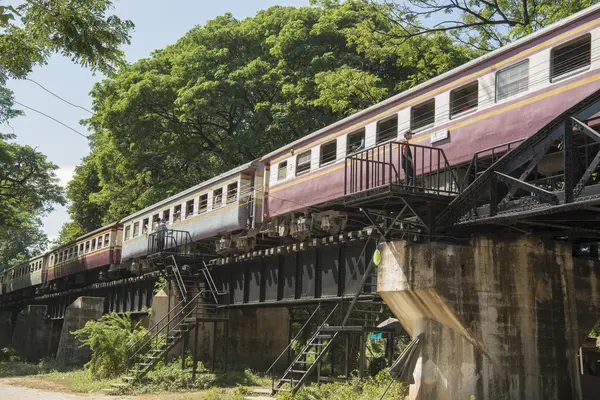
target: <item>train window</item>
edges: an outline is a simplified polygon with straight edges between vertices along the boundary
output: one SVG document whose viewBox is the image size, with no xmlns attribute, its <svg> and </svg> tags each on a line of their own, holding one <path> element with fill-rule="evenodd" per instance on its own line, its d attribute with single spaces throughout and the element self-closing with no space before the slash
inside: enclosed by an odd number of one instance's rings
<svg viewBox="0 0 600 400">
<path fill-rule="evenodd" d="M 300 175 L 306 173 L 310 171 L 311 163 L 311 150 L 309 150 L 302 153 L 298 154 L 296 162 L 296 175 Z"/>
<path fill-rule="evenodd" d="M 156 230 L 157 224 L 158 226 L 159 218 L 159 214 L 156 214 L 152 216 L 152 229 L 153 231 Z"/>
<path fill-rule="evenodd" d="M 129 225 L 125 227 L 125 240 L 129 240 L 130 239 L 131 231 L 131 225 Z M 88 245 L 86 242 L 86 253 L 87 251 Z"/>
<path fill-rule="evenodd" d="M 144 218 L 142 222 L 142 234 L 147 234 L 149 229 L 149 220 L 148 218 Z"/>
<path fill-rule="evenodd" d="M 185 213 L 186 218 L 193 215 L 194 213 L 194 201 L 193 199 L 186 202 L 186 215 Z"/>
<path fill-rule="evenodd" d="M 454 90 L 450 92 L 450 118 L 453 118 L 467 112 L 476 110 L 478 105 L 478 81 L 476 81 Z"/>
<path fill-rule="evenodd" d="M 222 204 L 222 199 L 223 189 L 221 188 L 213 191 L 213 209 L 219 208 Z"/>
<path fill-rule="evenodd" d="M 364 149 L 365 145 L 365 130 L 364 128 L 354 132 L 348 134 L 347 139 L 347 154 L 351 154 L 358 151 Z"/>
<path fill-rule="evenodd" d="M 110 233 L 106 233 L 108 234 L 105 234 L 104 239 L 104 247 L 109 247 L 110 243 Z"/>
<path fill-rule="evenodd" d="M 84 245 L 82 242 L 80 245 L 79 253 L 80 255 L 84 254 Z"/>
<path fill-rule="evenodd" d="M 376 143 L 381 143 L 397 137 L 398 131 L 398 118 L 396 114 L 393 117 L 380 121 L 377 124 Z"/>
<path fill-rule="evenodd" d="M 331 163 L 335 161 L 337 157 L 337 139 L 332 141 L 321 145 L 320 150 L 320 162 L 319 166 L 322 166 Z"/>
<path fill-rule="evenodd" d="M 91 251 L 94 251 L 96 248 L 96 239 L 92 239 L 91 244 Z"/>
<path fill-rule="evenodd" d="M 97 249 L 101 249 L 103 244 L 103 236 L 101 236 L 97 238 Z"/>
<path fill-rule="evenodd" d="M 179 222 L 181 219 L 181 205 L 178 205 L 174 207 L 174 215 L 173 222 Z"/>
<path fill-rule="evenodd" d="M 170 209 L 167 209 L 163 211 L 163 215 L 162 217 L 166 224 L 170 223 Z"/>
<path fill-rule="evenodd" d="M 54 266 L 54 256 L 51 256 L 50 259 L 50 265 L 53 266 Z"/>
<path fill-rule="evenodd" d="M 208 194 L 204 194 L 200 196 L 199 201 L 199 213 L 203 213 L 207 211 L 208 207 Z"/>
<path fill-rule="evenodd" d="M 558 79 L 570 76 L 588 69 L 591 63 L 591 35 L 587 34 L 568 43 L 555 48 L 551 51 L 551 58 L 550 81 L 553 82 Z"/>
<path fill-rule="evenodd" d="M 499 101 L 527 90 L 529 81 L 529 60 L 525 60 L 497 72 L 496 77 L 496 101 Z"/>
<path fill-rule="evenodd" d="M 227 200 L 226 200 L 228 204 L 231 203 L 235 202 L 237 200 L 238 190 L 238 184 L 239 183 L 235 182 L 230 184 L 227 187 Z"/>
<path fill-rule="evenodd" d="M 435 120 L 435 99 L 432 99 L 411 108 L 411 114 L 410 129 L 415 130 L 427 127 L 434 124 Z"/>
<path fill-rule="evenodd" d="M 132 237 L 137 237 L 139 234 L 139 228 L 140 222 L 138 221 L 133 224 L 133 230 Z"/>
<path fill-rule="evenodd" d="M 286 179 L 287 175 L 287 161 L 283 161 L 278 164 L 278 168 L 277 179 L 279 181 Z"/>
</svg>

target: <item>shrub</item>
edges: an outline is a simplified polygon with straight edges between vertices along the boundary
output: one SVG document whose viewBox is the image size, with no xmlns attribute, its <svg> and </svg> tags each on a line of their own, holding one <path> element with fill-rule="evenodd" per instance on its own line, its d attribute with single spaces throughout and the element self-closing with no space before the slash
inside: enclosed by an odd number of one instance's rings
<svg viewBox="0 0 600 400">
<path fill-rule="evenodd" d="M 148 331 L 138 323 L 133 322 L 129 315 L 121 316 L 115 313 L 111 313 L 103 316 L 97 321 L 88 321 L 83 328 L 71 333 L 82 343 L 81 347 L 86 346 L 90 348 L 92 353 L 91 360 L 85 364 L 85 370 L 89 372 L 93 377 L 102 379 L 114 377 L 123 373 L 127 368 L 128 350 L 129 346 L 141 338 Z"/>
</svg>

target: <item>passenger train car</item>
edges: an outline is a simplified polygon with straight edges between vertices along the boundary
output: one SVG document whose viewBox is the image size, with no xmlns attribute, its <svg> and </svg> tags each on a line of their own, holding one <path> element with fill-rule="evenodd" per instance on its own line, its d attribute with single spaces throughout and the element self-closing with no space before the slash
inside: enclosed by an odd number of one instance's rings
<svg viewBox="0 0 600 400">
<path fill-rule="evenodd" d="M 262 206 L 262 187 L 263 171 L 258 161 L 253 161 L 218 176 L 124 218 L 121 222 L 124 227 L 124 234 L 122 260 L 126 262 L 145 256 L 148 248 L 149 234 L 154 232 L 160 219 L 164 219 L 169 229 L 188 231 L 193 242 L 221 235 L 227 236 L 233 233 L 247 232 L 261 222 Z M 255 184 L 258 178 L 259 184 Z"/>
<path fill-rule="evenodd" d="M 81 236 L 75 240 L 54 249 L 46 255 L 48 263 L 45 282 L 52 284 L 62 278 L 70 278 L 81 283 L 85 282 L 86 275 L 96 275 L 105 272 L 112 265 L 120 265 L 122 234 L 122 225 L 118 222 L 103 227 Z"/>
<path fill-rule="evenodd" d="M 535 132 L 561 112 L 600 88 L 600 6 L 594 6 L 557 23 L 377 104 L 272 152 L 261 159 L 270 169 L 264 219 L 271 219 L 322 204 L 341 201 L 344 195 L 345 157 L 355 149 L 368 148 L 402 138 L 404 132 L 410 130 L 413 136 L 410 143 L 431 146 L 443 149 L 450 163 L 460 175 L 461 166 L 468 162 L 475 152 L 522 138 Z"/>
<path fill-rule="evenodd" d="M 129 266 L 146 256 L 150 237 L 161 219 L 165 220 L 169 228 L 189 232 L 192 242 L 216 240 L 213 250 L 222 255 L 234 251 L 247 251 L 255 243 L 254 238 L 264 236 L 287 237 L 302 240 L 311 234 L 334 233 L 346 228 L 347 210 L 342 208 L 345 186 L 345 157 L 359 150 L 372 148 L 400 139 L 407 130 L 413 133 L 410 143 L 442 149 L 454 171 L 460 176 L 473 154 L 484 149 L 521 139 L 534 133 L 557 115 L 600 88 L 600 5 L 596 5 L 557 23 L 397 95 L 269 153 L 262 158 L 243 165 L 124 218 L 120 221 L 85 235 L 74 241 L 0 273 L 0 295 L 65 281 L 80 282 L 112 265 Z"/>
<path fill-rule="evenodd" d="M 5 270 L 0 273 L 0 294 L 6 294 L 27 288 L 35 289 L 42 285 L 43 281 L 43 274 L 45 270 L 45 255 L 43 254 Z"/>
</svg>

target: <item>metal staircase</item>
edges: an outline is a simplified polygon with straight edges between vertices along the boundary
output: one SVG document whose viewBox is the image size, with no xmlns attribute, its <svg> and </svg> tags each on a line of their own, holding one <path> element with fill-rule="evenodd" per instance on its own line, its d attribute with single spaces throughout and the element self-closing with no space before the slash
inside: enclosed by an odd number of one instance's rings
<svg viewBox="0 0 600 400">
<path fill-rule="evenodd" d="M 288 392 L 295 393 L 307 380 L 312 373 L 317 370 L 317 381 L 326 381 L 320 377 L 320 365 L 323 358 L 332 348 L 336 340 L 342 332 L 364 332 L 366 327 L 375 326 L 381 314 L 383 303 L 374 302 L 377 274 L 377 268 L 372 258 L 366 267 L 358 289 L 349 302 L 345 301 L 336 304 L 293 360 L 277 383 L 273 378 L 272 392 Z M 272 370 L 277 362 L 299 338 L 302 332 L 308 325 L 321 306 L 321 304 L 313 313 L 298 333 L 269 369 Z M 368 246 L 373 237 L 370 237 L 366 242 L 362 251 L 361 258 L 365 255 Z"/>
<path fill-rule="evenodd" d="M 124 388 L 134 383 L 145 376 L 158 362 L 167 358 L 167 354 L 184 340 L 184 346 L 189 332 L 198 326 L 199 322 L 220 320 L 224 318 L 217 318 L 218 297 L 228 294 L 218 290 L 207 267 L 204 262 L 198 274 L 192 275 L 183 275 L 174 257 L 164 270 L 176 284 L 178 294 L 181 299 L 164 317 L 153 326 L 139 339 L 128 347 L 128 357 L 127 364 L 133 367 L 128 370 L 129 375 L 123 378 L 123 382 L 110 385 L 117 388 Z"/>
</svg>

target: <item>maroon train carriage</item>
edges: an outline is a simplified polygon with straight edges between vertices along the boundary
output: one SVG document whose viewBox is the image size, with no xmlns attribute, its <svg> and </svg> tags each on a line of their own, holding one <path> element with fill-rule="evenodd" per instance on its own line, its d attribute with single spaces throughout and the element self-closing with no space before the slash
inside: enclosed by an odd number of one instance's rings
<svg viewBox="0 0 600 400">
<path fill-rule="evenodd" d="M 292 213 L 313 212 L 312 206 L 341 203 L 346 189 L 346 157 L 364 149 L 373 149 L 378 154 L 397 152 L 399 145 L 395 143 L 386 148 L 387 144 L 401 140 L 405 131 L 410 130 L 413 134 L 410 144 L 442 149 L 460 182 L 463 177 L 473 154 L 488 148 L 516 141 L 534 133 L 559 114 L 600 88 L 600 6 L 594 6 L 513 43 L 311 134 L 271 153 L 261 159 L 268 167 L 267 181 L 269 190 L 265 195 L 264 219 L 274 219 Z M 418 161 L 415 166 L 417 175 L 436 167 L 436 162 L 430 163 L 426 154 L 422 154 L 423 165 Z M 556 166 L 546 165 L 548 174 L 552 174 L 552 168 L 560 168 L 559 162 Z M 396 165 L 398 175 L 404 172 Z"/>
<path fill-rule="evenodd" d="M 67 278 L 81 284 L 86 283 L 87 278 L 98 279 L 101 274 L 105 274 L 111 265 L 119 265 L 121 256 L 122 228 L 121 223 L 113 223 L 86 234 L 69 243 L 52 250 L 48 256 L 48 267 L 46 277 L 48 284 L 61 278 Z"/>
</svg>

